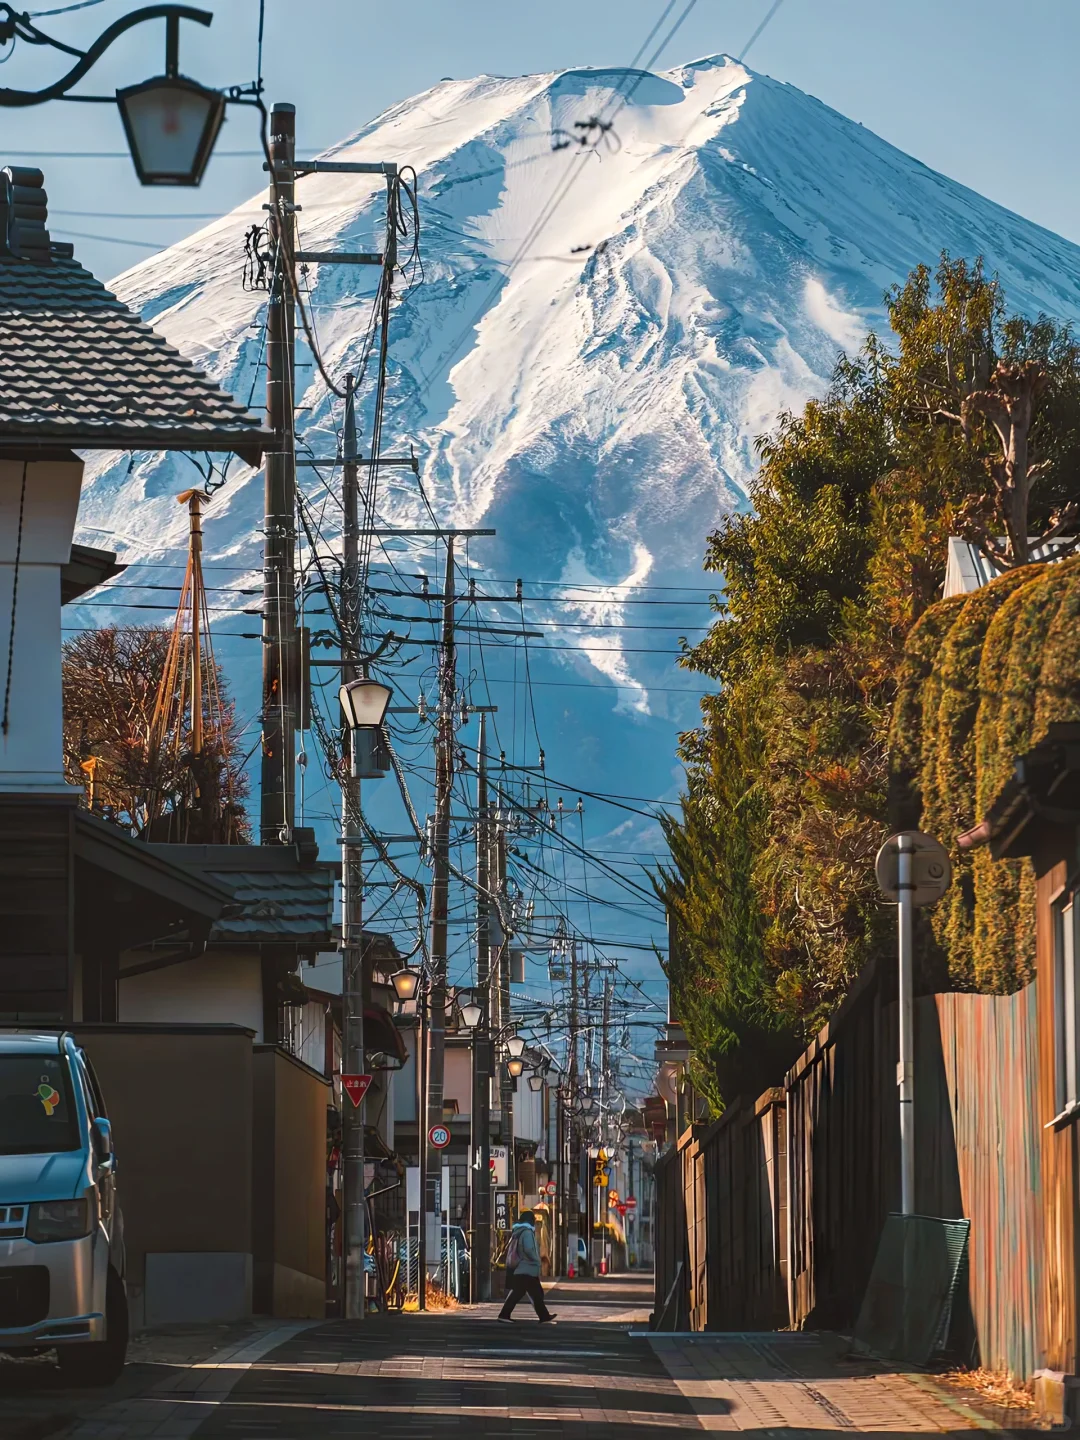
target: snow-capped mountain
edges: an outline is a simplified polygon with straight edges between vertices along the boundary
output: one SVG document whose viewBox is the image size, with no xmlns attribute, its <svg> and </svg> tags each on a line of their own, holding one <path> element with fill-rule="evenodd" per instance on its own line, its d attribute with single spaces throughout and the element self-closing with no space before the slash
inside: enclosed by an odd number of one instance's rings
<svg viewBox="0 0 1080 1440">
<path fill-rule="evenodd" d="M 562 621 L 532 653 L 549 759 L 573 784 L 649 797 L 673 794 L 673 737 L 694 718 L 693 702 L 670 692 L 705 688 L 673 666 L 676 636 L 708 621 L 700 560 L 708 528 L 745 495 L 756 435 L 824 386 L 840 349 L 857 347 L 868 327 L 882 325 L 883 290 L 941 251 L 987 258 L 1016 307 L 1072 319 L 1080 309 L 1080 248 L 937 174 L 807 95 L 719 56 L 654 75 L 602 70 L 443 82 L 385 112 L 331 152 L 334 159 L 398 162 L 418 175 L 423 272 L 396 309 L 391 340 L 393 381 L 383 449 L 417 448 L 428 499 L 443 523 L 497 528 L 498 538 L 470 546 L 478 576 L 526 579 L 525 595 L 549 593 L 535 581 L 587 584 L 578 606 L 524 608 L 529 622 Z M 244 231 L 263 217 L 264 194 L 116 279 L 115 290 L 238 397 L 263 397 L 260 324 L 265 295 L 241 288 Z M 193 479 L 184 459 L 145 455 L 94 461 L 80 519 L 88 543 L 112 536 L 127 561 L 177 562 L 186 521 L 173 496 Z M 374 178 L 323 174 L 298 181 L 300 243 L 307 249 L 380 249 L 384 187 Z M 206 557 L 232 585 L 259 584 L 263 480 L 236 461 L 206 517 Z M 310 307 L 327 367 L 339 376 L 360 358 L 375 274 L 355 266 L 310 267 Z M 301 431 L 314 453 L 333 454 L 340 413 L 300 344 Z M 427 513 L 413 477 L 395 471 L 378 498 L 383 523 L 423 525 Z M 242 712 L 258 708 L 257 646 L 242 641 L 225 650 Z M 626 586 L 694 586 L 696 607 L 633 603 L 681 594 Z M 415 549 L 407 569 L 433 569 L 433 551 Z M 131 569 L 125 580 L 159 581 L 169 572 Z M 310 470 L 302 482 L 313 497 L 324 492 Z M 326 532 L 336 534 L 335 505 L 326 503 Z M 218 594 L 223 607 L 258 603 Z M 585 647 L 549 653 L 542 644 Z"/>
</svg>

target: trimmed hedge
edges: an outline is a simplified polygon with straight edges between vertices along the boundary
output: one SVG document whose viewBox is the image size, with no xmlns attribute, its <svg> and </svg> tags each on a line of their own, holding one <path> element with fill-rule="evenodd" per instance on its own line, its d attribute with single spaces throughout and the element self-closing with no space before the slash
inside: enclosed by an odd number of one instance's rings
<svg viewBox="0 0 1080 1440">
<path fill-rule="evenodd" d="M 1080 562 L 1080 557 L 1053 565 L 1033 565 L 1012 571 L 967 597 L 953 597 L 930 608 L 909 634 L 900 674 L 891 735 L 892 795 L 895 822 L 937 835 L 951 852 L 955 880 L 946 899 L 930 913 L 934 936 L 945 953 L 951 981 L 957 988 L 1007 994 L 1027 983 L 1034 973 L 1034 876 L 1029 862 L 993 862 L 987 849 L 959 852 L 955 837 L 981 819 L 1012 773 L 1014 758 L 1035 744 L 1052 721 L 1080 719 Z"/>
</svg>

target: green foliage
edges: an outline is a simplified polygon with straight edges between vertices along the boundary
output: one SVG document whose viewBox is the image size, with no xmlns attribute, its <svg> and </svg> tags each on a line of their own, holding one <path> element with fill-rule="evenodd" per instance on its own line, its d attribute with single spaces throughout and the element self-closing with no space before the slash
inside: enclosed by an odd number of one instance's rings
<svg viewBox="0 0 1080 1440">
<path fill-rule="evenodd" d="M 761 831 L 760 796 L 753 785 L 757 767 L 751 739 L 723 715 L 724 702 L 713 701 L 721 742 L 704 749 L 688 736 L 686 758 L 692 781 L 681 824 L 665 816 L 663 823 L 673 862 L 659 876 L 674 921 L 677 940 L 665 964 L 677 1013 L 693 1050 L 692 1079 L 717 1115 L 722 1112 L 724 1095 L 763 1090 L 777 1067 L 793 1060 L 799 1046 L 770 1003 L 763 949 L 765 924 L 752 882 L 753 862 Z"/>
<path fill-rule="evenodd" d="M 826 1018 L 871 956 L 892 956 L 894 917 L 875 891 L 872 857 L 891 824 L 928 828 L 949 841 L 977 821 L 989 791 L 1041 722 L 1080 710 L 1080 599 L 1058 580 L 1039 590 L 1039 566 L 1016 570 L 971 596 L 940 602 L 949 535 L 978 511 L 994 519 L 1000 439 L 971 401 L 992 385 L 1001 362 L 1042 366 L 1031 432 L 1042 462 L 1034 513 L 1042 525 L 1073 493 L 1080 456 L 1080 353 L 1068 330 L 1042 317 L 1034 323 L 1008 315 L 999 285 L 974 264 L 943 257 L 935 275 L 922 266 L 887 297 L 893 348 L 871 336 L 858 358 L 841 360 L 829 391 L 758 442 L 761 465 L 751 488 L 752 512 L 730 516 L 708 539 L 705 564 L 725 580 L 715 625 L 682 663 L 716 680 L 721 694 L 703 703 L 703 724 L 681 743 L 690 781 L 680 820 L 665 824 L 673 861 L 656 882 L 681 938 L 668 963 L 677 1004 L 696 1053 L 697 1081 L 716 1110 L 740 1089 L 779 1082 L 783 1057 Z M 958 883 L 921 932 L 920 984 L 1009 990 L 1031 972 L 1020 923 L 1032 900 L 1023 870 L 962 854 L 954 848 Z M 1052 569 L 1063 577 L 1076 572 L 1069 561 Z"/>
</svg>

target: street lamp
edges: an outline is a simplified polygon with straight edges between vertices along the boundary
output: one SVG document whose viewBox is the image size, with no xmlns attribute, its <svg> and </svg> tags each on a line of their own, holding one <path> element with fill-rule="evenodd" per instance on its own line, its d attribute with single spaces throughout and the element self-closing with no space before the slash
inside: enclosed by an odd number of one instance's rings
<svg viewBox="0 0 1080 1440">
<path fill-rule="evenodd" d="M 525 1067 L 525 1061 L 517 1057 L 507 1060 L 507 1071 L 510 1076 L 516 1079 L 521 1076 Z"/>
<path fill-rule="evenodd" d="M 220 93 L 168 70 L 165 75 L 119 90 L 116 97 L 128 143 L 140 183 L 147 185 L 199 186 L 224 117 L 225 97 Z"/>
<path fill-rule="evenodd" d="M 520 1058 L 524 1053 L 526 1042 L 521 1036 L 513 1035 L 507 1039 L 507 1049 L 511 1057 L 515 1059 Z M 521 1074 L 520 1070 L 515 1073 Z"/>
<path fill-rule="evenodd" d="M 403 1002 L 408 1002 L 416 999 L 421 979 L 420 971 L 405 967 L 391 975 L 391 981 L 398 999 Z"/>
<path fill-rule="evenodd" d="M 260 80 L 250 85 L 229 87 L 227 94 L 180 75 L 178 64 L 180 19 L 209 27 L 213 17 L 209 12 L 178 4 L 152 4 L 123 16 L 106 29 L 86 51 L 75 50 L 38 29 L 29 13 L 19 13 L 5 0 L 0 0 L 0 44 L 19 40 L 76 56 L 76 63 L 60 78 L 37 92 L 0 87 L 0 107 L 25 107 L 65 98 L 117 38 L 144 21 L 166 20 L 165 73 L 119 90 L 113 95 L 79 95 L 70 97 L 85 102 L 117 104 L 138 178 L 143 185 L 197 186 L 201 180 L 221 127 L 227 102 L 262 106 Z"/>
<path fill-rule="evenodd" d="M 389 763 L 382 745 L 380 729 L 392 694 L 391 690 L 377 681 L 365 677 L 343 684 L 339 690 L 339 699 L 344 716 L 351 733 L 352 774 L 355 779 L 380 779 L 389 768 Z"/>
<path fill-rule="evenodd" d="M 544 1076 L 540 1073 L 529 1074 L 528 1081 L 529 1088 L 534 1092 L 538 1092 L 542 1090 L 544 1083 Z"/>
<path fill-rule="evenodd" d="M 479 1025 L 483 1015 L 483 1008 L 474 1002 L 470 1002 L 461 1006 L 460 1011 L 461 1022 L 464 1028 L 470 1030 L 474 1029 Z"/>
<path fill-rule="evenodd" d="M 349 726 L 352 730 L 377 729 L 382 723 L 392 695 L 390 688 L 375 680 L 366 677 L 350 681 L 339 688 L 339 700 Z"/>
</svg>

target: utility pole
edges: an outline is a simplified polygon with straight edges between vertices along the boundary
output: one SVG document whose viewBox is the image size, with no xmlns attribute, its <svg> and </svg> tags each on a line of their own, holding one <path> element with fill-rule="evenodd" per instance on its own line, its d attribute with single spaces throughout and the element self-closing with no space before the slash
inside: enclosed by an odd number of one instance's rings
<svg viewBox="0 0 1080 1440">
<path fill-rule="evenodd" d="M 491 1028 L 490 905 L 489 896 L 491 835 L 487 770 L 486 712 L 480 711 L 477 780 L 476 880 L 477 884 L 477 993 L 482 1016 L 473 1036 L 473 1083 L 470 1157 L 472 1162 L 471 1203 L 472 1251 L 470 1300 L 474 1303 L 490 1300 L 492 1235 L 491 1226 L 490 1110 L 491 1094 Z"/>
<path fill-rule="evenodd" d="M 426 1134 L 420 1137 L 420 1144 L 427 1148 L 427 1173 L 422 1201 L 424 1213 L 420 1234 L 421 1270 L 427 1265 L 429 1247 L 438 1255 L 440 1246 L 441 1179 L 442 1167 L 441 1151 L 430 1145 L 431 1127 L 443 1124 L 446 989 L 447 983 L 449 883 L 449 839 L 454 768 L 454 747 L 456 684 L 455 609 L 455 567 L 454 536 L 448 534 L 440 648 L 439 701 L 436 738 L 435 810 L 432 843 L 433 873 L 431 895 L 431 976 L 427 1044 Z"/>
<path fill-rule="evenodd" d="M 500 1089 L 500 1135 L 507 1152 L 507 1187 L 513 1191 L 517 1186 L 514 1140 L 513 1102 L 514 1084 L 505 1059 L 499 1065 Z M 509 1027 L 511 1017 L 510 988 L 510 938 L 504 926 L 500 926 L 502 938 L 498 953 L 495 980 L 499 995 L 500 1028 Z M 505 828 L 499 823 L 493 838 L 494 892 L 501 897 L 506 896 L 507 864 L 507 842 Z"/>
<path fill-rule="evenodd" d="M 599 1145 L 610 1155 L 608 1144 L 609 1131 L 606 1106 L 608 1101 L 609 1081 L 609 1051 L 611 996 L 611 982 L 609 976 L 605 976 L 603 996 L 600 1060 L 600 1086 Z M 608 1193 L 597 1190 L 597 1220 L 606 1222 L 609 1217 Z M 607 1253 L 607 1233 L 605 1229 L 602 1244 L 605 1257 Z"/>
<path fill-rule="evenodd" d="M 568 1270 L 576 1273 L 578 1262 L 578 1242 L 580 1219 L 578 1188 L 580 1169 L 579 1143 L 571 1108 L 568 1142 L 568 1174 L 566 1215 Z M 568 1099 L 573 1107 L 578 1075 L 578 970 L 576 942 L 571 942 L 570 1019 L 568 1074 Z"/>
<path fill-rule="evenodd" d="M 260 840 L 261 844 L 291 844 L 294 821 L 295 787 L 294 758 L 298 668 L 295 602 L 295 522 L 296 488 L 294 417 L 295 393 L 295 314 L 293 284 L 295 253 L 295 106 L 280 101 L 272 108 L 269 143 L 272 171 L 269 227 L 274 257 L 267 321 L 267 422 L 275 437 L 275 448 L 265 456 L 265 516 L 263 585 L 262 730 Z"/>
<path fill-rule="evenodd" d="M 193 755 L 200 756 L 203 750 L 203 721 L 202 661 L 200 629 L 203 601 L 201 510 L 207 498 L 200 491 L 188 491 L 189 519 L 189 563 L 192 577 L 191 638 L 192 722 L 191 750 Z"/>
<path fill-rule="evenodd" d="M 362 926 L 363 876 L 360 838 L 361 786 L 352 763 L 353 734 L 347 726 L 342 729 L 342 926 L 343 1074 L 365 1074 L 363 933 Z M 354 377 L 347 374 L 343 440 L 343 546 L 340 592 L 342 639 L 341 684 L 360 678 L 359 498 Z M 344 1201 L 345 1319 L 363 1320 L 366 1310 L 365 1258 L 367 1235 L 364 1138 L 365 1098 L 356 1106 L 342 1094 L 344 1158 Z"/>
</svg>

